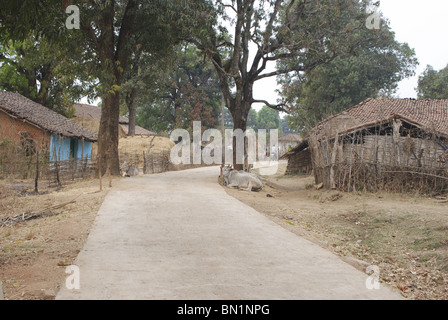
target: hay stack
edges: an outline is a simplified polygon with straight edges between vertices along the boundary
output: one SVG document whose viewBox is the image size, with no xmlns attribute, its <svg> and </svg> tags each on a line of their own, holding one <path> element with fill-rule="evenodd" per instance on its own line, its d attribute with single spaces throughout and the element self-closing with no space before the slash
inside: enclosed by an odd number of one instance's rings
<svg viewBox="0 0 448 320">
<path fill-rule="evenodd" d="M 137 166 L 141 169 L 144 165 L 144 159 L 143 154 L 145 153 L 148 157 L 148 154 L 152 154 L 156 156 L 156 158 L 160 157 L 164 157 L 163 153 L 169 153 L 176 144 L 169 139 L 162 137 L 158 137 L 138 136 L 133 137 L 125 137 L 119 140 L 119 144 L 120 162 L 127 162 Z M 152 141 L 152 146 L 149 150 L 151 143 Z"/>
<path fill-rule="evenodd" d="M 78 117 L 71 119 L 71 120 L 79 125 L 88 129 L 93 132 L 94 132 L 98 134 L 99 132 L 100 124 L 100 120 L 84 117 Z M 126 137 L 126 134 L 121 126 L 119 124 L 119 137 L 120 139 Z"/>
<path fill-rule="evenodd" d="M 125 153 L 134 153 L 143 154 L 143 152 L 148 152 L 151 142 L 154 138 L 153 144 L 149 152 L 155 153 L 165 151 L 169 151 L 175 146 L 174 142 L 167 138 L 160 137 L 136 136 L 134 137 L 124 137 L 120 139 L 119 144 L 119 151 Z"/>
</svg>

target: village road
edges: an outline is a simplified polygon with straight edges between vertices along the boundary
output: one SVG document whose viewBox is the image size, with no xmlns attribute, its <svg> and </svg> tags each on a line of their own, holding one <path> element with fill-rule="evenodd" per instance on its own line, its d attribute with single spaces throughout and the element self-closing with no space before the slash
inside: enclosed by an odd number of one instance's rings
<svg viewBox="0 0 448 320">
<path fill-rule="evenodd" d="M 75 263 L 80 273 L 75 272 L 69 277 L 71 290 L 63 283 L 56 299 L 63 300 L 117 300 L 279 300 L 342 299 L 346 300 L 402 299 L 401 295 L 385 287 L 378 290 L 370 290 L 365 286 L 369 276 L 361 272 L 326 250 L 284 229 L 253 209 L 228 195 L 218 183 L 219 168 L 212 167 L 131 178 L 121 181 L 110 191 L 101 207 L 89 238 Z M 70 280 L 79 280 L 79 290 L 75 287 L 76 282 Z"/>
</svg>

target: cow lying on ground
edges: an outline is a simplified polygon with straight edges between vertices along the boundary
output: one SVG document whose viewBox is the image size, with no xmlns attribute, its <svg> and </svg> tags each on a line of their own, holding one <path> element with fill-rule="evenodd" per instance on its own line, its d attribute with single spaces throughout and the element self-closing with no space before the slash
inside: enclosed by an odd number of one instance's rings
<svg viewBox="0 0 448 320">
<path fill-rule="evenodd" d="M 123 177 L 130 177 L 137 176 L 139 175 L 139 171 L 137 167 L 133 166 L 130 166 L 127 162 L 123 162 L 125 163 L 121 166 L 120 170 Z"/>
<path fill-rule="evenodd" d="M 239 171 L 235 170 L 230 167 L 224 167 L 222 171 L 223 173 L 224 183 L 227 187 L 231 188 L 235 188 L 242 189 L 248 191 L 259 191 L 263 188 L 263 184 L 258 176 L 254 174 L 243 171 Z"/>
</svg>

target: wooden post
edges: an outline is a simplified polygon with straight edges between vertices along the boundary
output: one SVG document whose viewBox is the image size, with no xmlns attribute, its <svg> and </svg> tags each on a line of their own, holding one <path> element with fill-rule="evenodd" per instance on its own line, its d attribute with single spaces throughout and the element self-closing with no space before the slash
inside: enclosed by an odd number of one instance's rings
<svg viewBox="0 0 448 320">
<path fill-rule="evenodd" d="M 112 183 L 111 174 L 110 165 L 108 168 L 108 174 L 109 184 L 109 188 L 112 188 Z"/>
<path fill-rule="evenodd" d="M 334 168 L 335 167 L 338 150 L 339 137 L 338 132 L 336 132 L 334 144 L 333 149 L 331 154 L 330 173 L 330 188 L 332 189 L 336 189 L 335 179 L 335 175 Z"/>
<path fill-rule="evenodd" d="M 102 172 L 101 168 L 102 166 L 101 159 L 101 155 L 98 155 L 98 165 L 99 177 L 100 187 L 100 191 L 102 191 Z"/>
<path fill-rule="evenodd" d="M 393 121 L 393 149 L 394 155 L 393 153 L 393 158 L 395 161 L 394 165 L 398 167 L 399 166 L 401 165 L 401 161 L 399 144 L 400 130 L 400 129 L 402 125 L 402 121 L 397 119 Z"/>
<path fill-rule="evenodd" d="M 222 103 L 221 107 L 222 115 L 221 123 L 222 139 L 222 159 L 221 170 L 225 164 L 225 154 L 226 150 L 225 141 L 225 101 L 223 96 L 222 99 Z"/>
<path fill-rule="evenodd" d="M 35 193 L 38 193 L 38 187 L 39 171 L 39 147 L 37 144 L 36 149 L 36 167 L 35 184 Z"/>
<path fill-rule="evenodd" d="M 56 173 L 56 179 L 59 187 L 63 186 L 62 185 L 60 179 L 59 173 L 59 169 L 58 156 L 56 152 L 56 147 L 54 146 L 55 167 Z"/>
<path fill-rule="evenodd" d="M 84 137 L 82 137 L 82 148 L 81 163 L 80 161 L 81 167 L 81 178 L 84 179 L 84 168 L 83 164 L 84 156 Z"/>
</svg>

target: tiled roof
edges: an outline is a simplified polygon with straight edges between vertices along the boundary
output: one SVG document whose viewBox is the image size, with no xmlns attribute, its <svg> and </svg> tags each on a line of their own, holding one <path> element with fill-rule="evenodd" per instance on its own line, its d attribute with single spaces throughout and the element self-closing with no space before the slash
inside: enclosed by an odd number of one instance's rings
<svg viewBox="0 0 448 320">
<path fill-rule="evenodd" d="M 86 139 L 88 141 L 96 142 L 98 138 L 97 134 L 87 129 L 76 124 L 65 117 L 17 93 L 0 91 L 0 108 L 11 116 L 23 121 L 26 121 L 35 125 L 51 133 L 61 135 L 70 138 Z"/>
<path fill-rule="evenodd" d="M 74 104 L 75 112 L 75 117 L 82 118 L 92 118 L 97 120 L 101 120 L 101 109 L 100 107 L 84 104 Z M 136 135 L 151 136 L 157 135 L 155 133 L 150 131 L 143 128 L 139 126 L 135 126 L 135 131 Z M 123 129 L 126 134 L 128 133 L 129 125 L 129 119 L 120 115 L 119 122 Z"/>
<path fill-rule="evenodd" d="M 448 136 L 448 99 L 434 99 L 426 100 L 404 99 L 381 98 L 375 99 L 368 99 L 357 105 L 337 115 L 326 119 L 318 124 L 317 128 L 321 128 L 330 120 L 348 116 L 354 119 L 360 125 L 388 118 L 393 115 L 397 115 L 410 120 L 426 128 L 433 129 L 442 134 Z"/>
<path fill-rule="evenodd" d="M 74 104 L 75 112 L 74 116 L 80 118 L 91 118 L 99 120 L 101 119 L 101 107 L 94 106 L 85 104 Z M 120 124 L 126 124 L 130 121 L 126 118 L 121 116 L 119 119 Z"/>
</svg>

